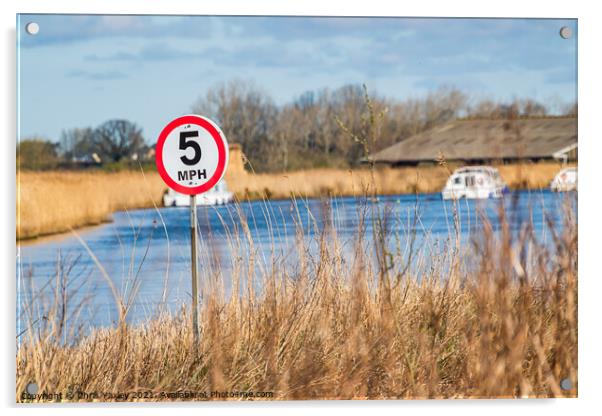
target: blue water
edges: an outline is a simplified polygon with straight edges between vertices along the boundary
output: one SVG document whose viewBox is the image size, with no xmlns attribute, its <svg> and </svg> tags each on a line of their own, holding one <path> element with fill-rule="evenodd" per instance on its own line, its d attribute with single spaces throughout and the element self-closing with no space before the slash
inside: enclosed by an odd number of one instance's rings
<svg viewBox="0 0 602 416">
<path fill-rule="evenodd" d="M 317 241 L 326 229 L 334 232 L 346 256 L 353 257 L 359 224 L 364 216 L 365 234 L 368 248 L 372 237 L 372 214 L 376 212 L 387 218 L 388 242 L 392 249 L 409 246 L 408 242 L 413 239 L 412 250 L 422 252 L 427 259 L 454 242 L 457 234 L 462 244 L 469 251 L 471 238 L 479 233 L 485 217 L 495 231 L 500 227 L 498 215 L 502 203 L 511 228 L 516 232 L 527 222 L 533 224 L 535 236 L 544 243 L 550 239 L 547 217 L 557 229 L 562 226 L 563 207 L 567 200 L 575 207 L 577 197 L 573 194 L 556 194 L 545 191 L 520 191 L 506 196 L 503 200 L 444 202 L 438 194 L 383 196 L 374 201 L 352 197 L 344 198 L 255 202 L 198 208 L 199 236 L 199 274 L 204 283 L 219 275 L 225 283 L 225 290 L 229 291 L 229 275 L 233 267 L 248 267 L 249 256 L 253 253 L 255 274 L 267 273 L 278 265 L 294 266 L 300 259 L 294 244 L 302 234 L 310 256 L 317 251 Z M 72 234 L 20 244 L 17 272 L 18 286 L 17 333 L 26 328 L 23 323 L 48 310 L 63 277 L 69 301 L 68 311 L 90 326 L 110 325 L 118 319 L 118 313 L 110 286 L 104 276 L 108 276 L 118 294 L 126 297 L 132 295 L 128 320 L 134 323 L 149 317 L 161 307 L 174 310 L 190 302 L 190 225 L 189 208 L 159 208 L 114 213 L 111 223 L 79 231 L 80 240 Z M 248 221 L 248 235 L 240 220 L 241 216 Z M 37 310 L 25 309 L 25 304 L 35 305 Z"/>
</svg>

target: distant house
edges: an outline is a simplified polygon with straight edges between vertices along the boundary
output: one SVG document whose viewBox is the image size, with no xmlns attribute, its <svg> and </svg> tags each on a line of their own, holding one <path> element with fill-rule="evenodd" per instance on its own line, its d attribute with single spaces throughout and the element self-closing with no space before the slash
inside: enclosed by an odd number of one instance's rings
<svg viewBox="0 0 602 416">
<path fill-rule="evenodd" d="M 142 156 L 142 160 L 149 161 L 154 161 L 155 159 L 156 148 L 156 144 L 153 144 L 153 145 L 146 148 L 145 151 Z"/>
<path fill-rule="evenodd" d="M 548 117 L 544 118 L 525 118 L 512 120 L 472 119 L 462 119 L 453 121 L 408 138 L 378 152 L 370 157 L 376 164 L 388 164 L 393 166 L 412 165 L 423 163 L 435 162 L 443 158 L 447 161 L 457 161 L 467 164 L 480 164 L 494 162 L 509 162 L 523 160 L 552 160 L 573 161 L 577 159 L 577 119 L 569 117 Z"/>
<path fill-rule="evenodd" d="M 86 168 L 92 166 L 101 164 L 101 159 L 97 153 L 93 153 L 80 156 L 74 156 L 69 160 L 63 163 L 61 167 L 65 167 Z"/>
</svg>

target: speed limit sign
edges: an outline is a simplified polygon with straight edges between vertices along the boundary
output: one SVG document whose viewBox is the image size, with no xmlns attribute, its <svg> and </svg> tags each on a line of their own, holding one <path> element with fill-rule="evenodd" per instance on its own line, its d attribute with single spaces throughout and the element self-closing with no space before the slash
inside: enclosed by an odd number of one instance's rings
<svg viewBox="0 0 602 416">
<path fill-rule="evenodd" d="M 200 332 L 198 314 L 198 277 L 197 254 L 197 224 L 196 201 L 197 195 L 208 191 L 218 183 L 224 175 L 228 162 L 228 146 L 225 136 L 216 124 L 207 118 L 197 115 L 186 115 L 173 120 L 161 131 L 156 146 L 156 164 L 161 177 L 168 186 L 178 192 L 190 195 L 190 232 L 191 254 L 192 328 L 195 351 L 199 346 Z"/>
<path fill-rule="evenodd" d="M 175 191 L 190 195 L 197 195 L 208 191 L 219 182 L 225 173 L 229 158 L 228 146 L 225 136 L 218 126 L 210 119 L 197 115 L 186 115 L 173 120 L 161 131 L 156 146 L 156 165 L 160 175 L 166 184 Z"/>
</svg>

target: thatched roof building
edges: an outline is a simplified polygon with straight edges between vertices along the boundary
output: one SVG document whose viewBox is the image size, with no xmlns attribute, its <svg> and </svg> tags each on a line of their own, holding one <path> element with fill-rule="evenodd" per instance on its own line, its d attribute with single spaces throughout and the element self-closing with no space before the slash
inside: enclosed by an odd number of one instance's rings
<svg viewBox="0 0 602 416">
<path fill-rule="evenodd" d="M 530 118 L 510 120 L 472 119 L 456 120 L 418 134 L 380 151 L 370 157 L 374 162 L 395 165 L 409 165 L 427 162 L 434 162 L 443 158 L 448 161 L 461 161 L 465 163 L 484 163 L 492 161 L 537 160 L 553 159 L 572 160 L 577 159 L 577 119 L 569 117 L 548 117 L 546 118 Z"/>
</svg>

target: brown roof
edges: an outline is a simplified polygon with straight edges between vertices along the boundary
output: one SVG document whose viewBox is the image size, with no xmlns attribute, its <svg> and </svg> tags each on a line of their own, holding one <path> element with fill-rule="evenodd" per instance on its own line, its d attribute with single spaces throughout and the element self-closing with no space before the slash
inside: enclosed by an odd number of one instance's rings
<svg viewBox="0 0 602 416">
<path fill-rule="evenodd" d="M 549 118 L 506 120 L 474 119 L 456 120 L 411 137 L 380 151 L 372 156 L 373 161 L 388 163 L 430 161 L 437 160 L 442 154 L 446 160 L 545 158 L 553 157 L 554 153 L 577 144 L 577 118 Z"/>
</svg>

